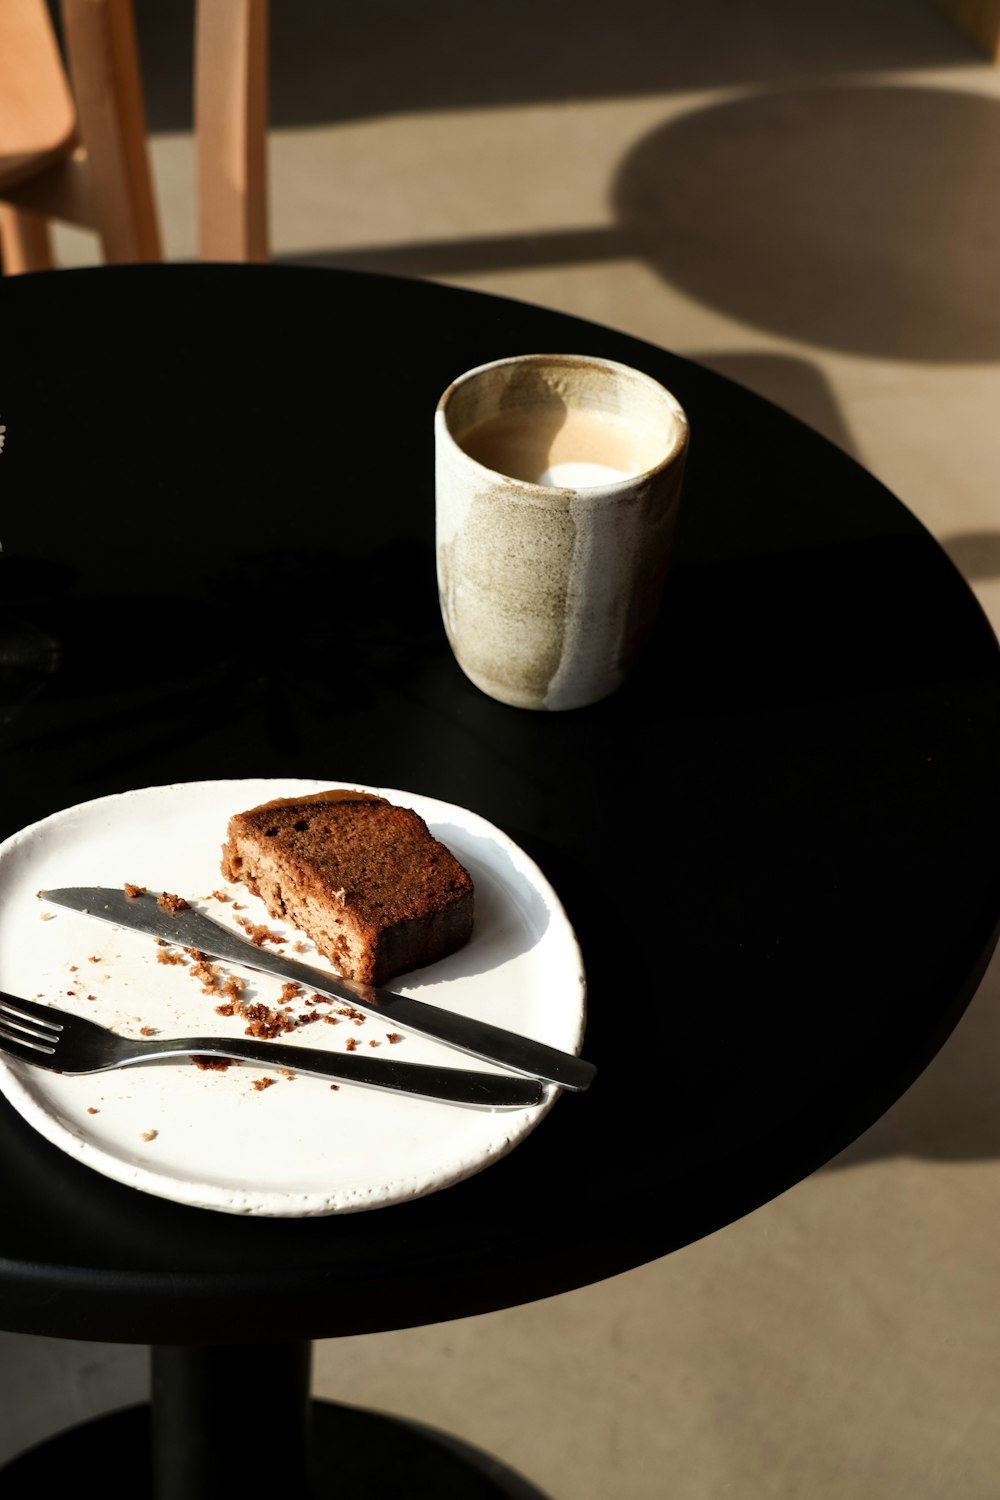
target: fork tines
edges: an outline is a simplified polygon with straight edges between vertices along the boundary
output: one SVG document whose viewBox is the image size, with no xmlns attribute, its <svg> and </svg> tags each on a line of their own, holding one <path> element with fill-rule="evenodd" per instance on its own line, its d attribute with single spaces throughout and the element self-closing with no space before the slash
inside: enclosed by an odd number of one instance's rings
<svg viewBox="0 0 1000 1500">
<path fill-rule="evenodd" d="M 63 1026 L 49 1015 L 46 1008 L 31 1002 L 4 996 L 0 1001 L 0 1039 L 20 1044 L 41 1052 L 52 1053 Z"/>
</svg>

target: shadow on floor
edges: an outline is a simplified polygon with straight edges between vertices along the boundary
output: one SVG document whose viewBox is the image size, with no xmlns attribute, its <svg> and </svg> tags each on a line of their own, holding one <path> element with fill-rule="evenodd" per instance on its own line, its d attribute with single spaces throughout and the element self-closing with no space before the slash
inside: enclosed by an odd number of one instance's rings
<svg viewBox="0 0 1000 1500">
<path fill-rule="evenodd" d="M 955 1031 L 927 1069 L 887 1113 L 823 1170 L 833 1170 L 896 1156 L 949 1161 L 977 1161 L 1000 1158 L 1000 958 L 996 953 L 975 997 Z"/>
<path fill-rule="evenodd" d="M 502 6 L 471 6 L 456 0 L 415 7 L 406 0 L 370 0 L 363 6 L 343 7 L 316 0 L 272 0 L 270 7 L 269 117 L 273 129 L 416 111 L 474 109 L 543 102 L 567 102 L 786 81 L 807 75 L 957 66 L 979 59 L 966 35 L 931 3 L 915 6 L 911 0 L 841 0 L 837 6 L 803 6 L 799 0 L 772 0 L 749 7 L 741 0 L 716 0 L 711 26 L 693 9 L 656 0 L 619 0 L 614 6 L 582 0 L 573 7 L 571 23 L 560 0 L 510 0 Z M 191 128 L 195 0 L 143 0 L 136 10 L 149 127 L 155 132 Z"/>
<path fill-rule="evenodd" d="M 1000 357 L 1000 312 L 994 292 L 1000 241 L 1000 200 L 993 187 L 1000 150 L 1000 100 L 981 95 L 903 86 L 819 86 L 745 96 L 690 112 L 649 133 L 622 162 L 612 193 L 625 243 L 668 282 L 722 314 L 784 336 L 826 348 L 907 361 L 992 361 Z"/>
<path fill-rule="evenodd" d="M 0 1331 L 0 1465 L 55 1433 L 103 1413 L 149 1399 L 149 1346 L 82 1342 Z M 3 1478 L 0 1472 L 0 1495 L 3 1491 Z"/>
<path fill-rule="evenodd" d="M 695 361 L 775 404 L 821 434 L 857 460 L 861 458 L 830 385 L 821 369 L 808 359 L 785 354 L 707 351 L 689 354 Z"/>
<path fill-rule="evenodd" d="M 965 578 L 970 581 L 980 581 L 1000 577 L 1000 531 L 980 531 L 961 533 L 943 538 L 942 545 Z"/>
<path fill-rule="evenodd" d="M 618 221 L 612 227 L 379 246 L 287 257 L 292 262 L 436 276 L 636 258 L 669 284 L 724 316 L 798 342 L 869 356 L 927 363 L 1000 359 L 1000 306 L 994 294 L 996 264 L 1000 255 L 1000 196 L 994 190 L 995 164 L 1000 158 L 1000 99 L 933 88 L 825 84 L 739 96 L 675 117 L 642 138 L 621 162 L 610 192 Z"/>
</svg>

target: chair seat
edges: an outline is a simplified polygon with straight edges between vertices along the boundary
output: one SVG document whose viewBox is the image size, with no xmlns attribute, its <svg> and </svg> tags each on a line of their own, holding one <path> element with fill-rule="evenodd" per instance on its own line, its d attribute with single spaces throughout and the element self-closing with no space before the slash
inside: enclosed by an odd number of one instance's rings
<svg viewBox="0 0 1000 1500">
<path fill-rule="evenodd" d="M 76 142 L 76 112 L 52 24 L 44 0 L 3 0 L 0 55 L 0 191 L 38 174 L 43 168 L 68 156 Z"/>
</svg>

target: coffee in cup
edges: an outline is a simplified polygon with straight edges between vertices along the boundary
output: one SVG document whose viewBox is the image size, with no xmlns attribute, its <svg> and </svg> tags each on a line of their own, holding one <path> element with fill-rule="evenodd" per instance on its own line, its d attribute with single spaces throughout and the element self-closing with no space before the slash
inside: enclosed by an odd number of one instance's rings
<svg viewBox="0 0 1000 1500">
<path fill-rule="evenodd" d="M 628 366 L 591 355 L 518 355 L 477 367 L 458 377 L 442 395 L 436 414 L 436 555 L 440 605 L 449 643 L 462 670 L 482 691 L 511 706 L 555 711 L 580 707 L 610 695 L 631 671 L 659 613 L 689 440 L 688 418 L 676 398 L 654 379 Z"/>
</svg>

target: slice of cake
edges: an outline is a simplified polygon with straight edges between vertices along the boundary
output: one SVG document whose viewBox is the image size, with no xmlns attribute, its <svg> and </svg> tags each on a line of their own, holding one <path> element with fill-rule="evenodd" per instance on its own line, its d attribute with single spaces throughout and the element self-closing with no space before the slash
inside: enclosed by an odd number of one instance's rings
<svg viewBox="0 0 1000 1500">
<path fill-rule="evenodd" d="M 335 789 L 301 797 L 279 799 L 230 817 L 221 868 L 227 880 L 241 882 L 264 902 L 271 917 L 286 920 L 307 935 L 345 978 L 376 985 L 393 976 L 434 962 L 464 946 L 472 932 L 474 891 L 471 875 L 444 844 L 437 840 L 417 813 L 365 792 Z"/>
</svg>

